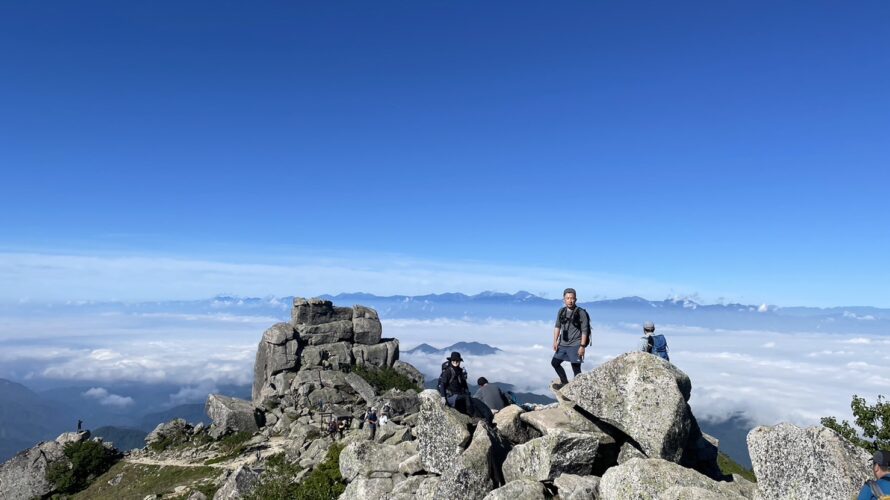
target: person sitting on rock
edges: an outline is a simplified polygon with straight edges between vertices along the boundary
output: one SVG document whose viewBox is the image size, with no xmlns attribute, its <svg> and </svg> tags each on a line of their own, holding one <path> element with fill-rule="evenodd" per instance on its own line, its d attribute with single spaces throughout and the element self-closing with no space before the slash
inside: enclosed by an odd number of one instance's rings
<svg viewBox="0 0 890 500">
<path fill-rule="evenodd" d="M 668 361 L 670 361 L 668 353 L 668 347 L 664 335 L 654 335 L 655 329 L 654 322 L 648 321 L 644 323 L 643 328 L 644 335 L 641 339 L 639 349 L 641 351 L 656 355 Z"/>
<path fill-rule="evenodd" d="M 485 377 L 480 377 L 477 381 L 479 388 L 474 395 L 475 398 L 479 399 L 486 404 L 492 413 L 496 413 L 508 405 L 512 404 L 509 399 L 497 385 L 489 383 Z"/>
<path fill-rule="evenodd" d="M 443 364 L 437 387 L 443 403 L 471 417 L 481 417 L 490 425 L 493 421 L 493 414 L 485 403 L 470 396 L 467 380 L 467 371 L 459 365 L 463 361 L 459 352 L 452 352 Z"/>
<path fill-rule="evenodd" d="M 876 451 L 872 458 L 872 471 L 876 479 L 867 481 L 860 491 L 857 500 L 879 500 L 887 497 L 890 493 L 890 451 Z"/>
<path fill-rule="evenodd" d="M 376 408 L 372 407 L 368 413 L 366 419 L 370 432 L 368 440 L 374 440 L 378 423 L 378 417 L 376 413 Z"/>
</svg>

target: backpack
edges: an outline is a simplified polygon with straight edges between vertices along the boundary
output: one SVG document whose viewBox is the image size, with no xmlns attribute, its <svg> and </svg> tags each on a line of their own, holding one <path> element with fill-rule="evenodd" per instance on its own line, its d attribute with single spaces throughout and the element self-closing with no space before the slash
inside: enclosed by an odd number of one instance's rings
<svg viewBox="0 0 890 500">
<path fill-rule="evenodd" d="M 581 314 L 587 315 L 588 321 L 588 327 L 590 322 L 589 315 L 586 310 L 578 306 L 576 306 L 571 317 L 566 319 L 567 307 L 563 307 L 560 309 L 558 317 L 561 325 L 565 325 L 570 320 L 576 328 L 582 331 L 582 337 L 584 333 L 581 329 Z M 587 343 L 582 343 L 582 347 L 587 347 L 590 343 L 590 332 L 587 333 Z M 563 335 L 565 335 L 567 331 L 563 330 Z"/>
<path fill-rule="evenodd" d="M 507 406 L 515 404 L 517 405 L 519 404 L 516 398 L 514 393 L 512 391 L 508 391 L 505 393 L 501 393 L 504 398 Z"/>
<path fill-rule="evenodd" d="M 877 481 L 873 480 L 869 480 L 866 484 L 870 487 L 872 494 L 879 500 L 890 500 L 890 494 L 885 494 L 881 488 L 877 483 Z"/>
<path fill-rule="evenodd" d="M 653 335 L 649 337 L 649 348 L 648 352 L 669 361 L 668 349 L 666 340 L 663 335 Z"/>
</svg>

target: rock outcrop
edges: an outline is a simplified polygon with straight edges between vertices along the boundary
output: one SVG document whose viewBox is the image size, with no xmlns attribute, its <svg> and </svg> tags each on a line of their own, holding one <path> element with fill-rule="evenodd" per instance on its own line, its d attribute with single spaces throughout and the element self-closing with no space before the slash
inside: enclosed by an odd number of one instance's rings
<svg viewBox="0 0 890 500">
<path fill-rule="evenodd" d="M 552 480 L 561 474 L 588 475 L 592 473 L 600 440 L 597 435 L 556 431 L 514 447 L 503 466 L 503 471 L 506 481 L 513 481 L 526 478 L 542 481 Z"/>
<path fill-rule="evenodd" d="M 601 365 L 592 371 L 578 376 L 560 391 L 562 395 L 589 413 L 619 429 L 636 442 L 647 456 L 680 462 L 691 427 L 691 411 L 687 403 L 691 392 L 691 384 L 688 376 L 669 362 L 659 357 L 640 352 L 622 355 Z"/>
<path fill-rule="evenodd" d="M 53 492 L 54 486 L 45 477 L 48 468 L 55 463 L 68 460 L 64 454 L 65 444 L 82 442 L 90 438 L 89 431 L 63 433 L 53 441 L 42 442 L 31 448 L 21 452 L 0 466 L 0 498 L 21 499 L 42 498 Z"/>
<path fill-rule="evenodd" d="M 643 500 L 656 500 L 661 498 L 661 494 L 674 486 L 698 488 L 709 492 L 711 499 L 743 499 L 727 483 L 715 481 L 696 471 L 666 460 L 656 458 L 650 459 L 642 459 L 636 458 L 607 470 L 599 483 L 599 498 L 606 500 L 623 500 L 631 498 Z"/>
<path fill-rule="evenodd" d="M 773 427 L 757 427 L 748 434 L 747 441 L 755 474 L 758 480 L 756 498 L 762 499 L 783 498 L 814 498 L 837 499 L 854 497 L 866 480 L 873 478 L 869 464 L 871 457 L 867 452 L 853 445 L 831 429 L 820 426 L 803 429 L 788 423 L 783 423 Z"/>
<path fill-rule="evenodd" d="M 257 432 L 264 422 L 263 414 L 249 402 L 230 397 L 215 394 L 211 394 L 206 402 L 205 411 L 213 422 L 210 431 L 210 436 L 217 437 L 230 433 L 246 432 L 251 433 Z"/>
</svg>

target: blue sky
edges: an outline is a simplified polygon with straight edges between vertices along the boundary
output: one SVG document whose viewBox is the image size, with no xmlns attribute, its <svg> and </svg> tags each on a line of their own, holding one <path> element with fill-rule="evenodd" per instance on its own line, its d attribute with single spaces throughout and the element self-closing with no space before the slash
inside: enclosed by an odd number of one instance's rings
<svg viewBox="0 0 890 500">
<path fill-rule="evenodd" d="M 476 2 L 4 2 L 0 7 L 0 169 L 0 298 L 155 299 L 218 293 L 301 294 L 363 290 L 382 294 L 524 289 L 556 295 L 566 281 L 581 281 L 588 296 L 696 294 L 703 298 L 806 305 L 890 305 L 890 236 L 886 195 L 890 172 L 890 5 L 886 2 Z"/>
</svg>

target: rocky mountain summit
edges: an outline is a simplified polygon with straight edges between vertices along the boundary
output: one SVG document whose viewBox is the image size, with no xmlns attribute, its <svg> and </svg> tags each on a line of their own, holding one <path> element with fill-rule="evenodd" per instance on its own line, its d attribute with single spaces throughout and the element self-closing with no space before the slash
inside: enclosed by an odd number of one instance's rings
<svg viewBox="0 0 890 500">
<path fill-rule="evenodd" d="M 802 429 L 788 424 L 754 429 L 747 438 L 758 483 L 722 474 L 717 462 L 719 441 L 701 431 L 688 403 L 693 387 L 689 377 L 674 365 L 655 356 L 637 352 L 622 355 L 554 390 L 557 404 L 510 406 L 497 413 L 492 426 L 445 406 L 436 390 L 420 391 L 424 378 L 414 367 L 399 360 L 399 340 L 386 338 L 376 311 L 362 306 L 338 307 L 328 300 L 295 298 L 290 321 L 273 325 L 263 333 L 256 354 L 251 401 L 210 394 L 205 408 L 213 423 L 208 427 L 176 420 L 158 426 L 146 439 L 146 449 L 126 455 L 121 466 L 95 481 L 110 498 L 136 498 L 132 475 L 136 466 L 186 469 L 204 474 L 188 484 L 158 484 L 148 498 L 206 499 L 275 498 L 262 488 L 285 469 L 290 475 L 283 484 L 296 488 L 318 471 L 334 469 L 344 499 L 405 500 L 414 499 L 708 499 L 851 498 L 869 476 L 868 455 L 825 427 Z M 31 498 L 50 494 L 53 485 L 39 482 L 48 463 L 59 459 L 58 444 L 42 443 L 0 466 L 0 498 Z M 386 408 L 388 420 L 372 437 L 362 418 L 369 407 Z M 416 388 L 394 388 L 380 382 L 384 376 L 395 376 Z M 330 421 L 343 422 L 343 428 L 329 432 Z"/>
</svg>

